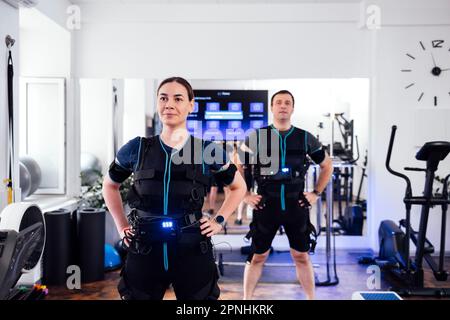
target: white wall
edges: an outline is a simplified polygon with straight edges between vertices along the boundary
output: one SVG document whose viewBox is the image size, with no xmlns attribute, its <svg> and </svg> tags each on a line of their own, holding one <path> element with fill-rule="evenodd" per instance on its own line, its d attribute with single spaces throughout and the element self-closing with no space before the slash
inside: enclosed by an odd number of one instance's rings
<svg viewBox="0 0 450 320">
<path fill-rule="evenodd" d="M 49 18 L 63 28 L 67 28 L 67 21 L 69 16 L 68 9 L 72 4 L 73 1 L 69 0 L 60 0 L 56 1 L 52 0 L 39 0 L 36 9 L 38 10 Z"/>
<path fill-rule="evenodd" d="M 119 3 L 110 5 L 103 3 L 98 5 L 86 4 L 81 6 L 82 20 L 81 30 L 77 31 L 77 77 L 162 78 L 176 74 L 192 79 L 254 79 L 320 77 L 359 77 L 368 75 L 367 47 L 364 30 L 356 28 L 359 8 L 357 4 L 352 4 L 246 5 L 177 5 L 153 5 L 137 4 L 125 6 Z"/>
<path fill-rule="evenodd" d="M 24 8 L 20 10 L 21 51 L 20 49 L 21 71 L 21 77 L 60 77 L 69 78 L 71 70 L 71 35 L 68 30 L 60 26 L 35 8 L 29 9 Z"/>
<path fill-rule="evenodd" d="M 8 154 L 8 118 L 7 75 L 7 51 L 4 42 L 6 35 L 10 35 L 17 41 L 12 49 L 12 53 L 15 71 L 14 85 L 15 89 L 14 96 L 14 105 L 18 106 L 18 93 L 17 89 L 19 86 L 18 75 L 20 74 L 19 51 L 20 47 L 19 28 L 19 11 L 0 0 L 0 38 L 2 51 L 0 65 L 0 212 L 6 205 L 6 191 L 3 179 L 8 178 L 8 168 L 7 164 Z M 16 165 L 16 171 L 14 175 L 16 177 L 15 181 L 18 181 L 18 168 Z M 14 117 L 17 119 L 18 111 L 16 107 Z M 18 129 L 16 124 L 15 131 L 17 136 Z M 16 146 L 18 146 L 18 141 L 16 140 Z M 19 187 L 18 182 L 15 187 Z"/>
</svg>

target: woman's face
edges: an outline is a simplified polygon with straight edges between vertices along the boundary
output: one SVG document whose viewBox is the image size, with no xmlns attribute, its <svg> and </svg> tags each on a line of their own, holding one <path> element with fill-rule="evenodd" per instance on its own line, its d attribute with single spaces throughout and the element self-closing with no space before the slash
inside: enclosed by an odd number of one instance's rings
<svg viewBox="0 0 450 320">
<path fill-rule="evenodd" d="M 194 100 L 189 100 L 187 89 L 182 85 L 176 82 L 171 82 L 163 85 L 159 90 L 157 99 L 158 99 L 157 107 L 158 113 L 163 124 L 167 126 L 176 127 L 182 126 L 186 121 L 188 114 L 193 111 Z"/>
</svg>

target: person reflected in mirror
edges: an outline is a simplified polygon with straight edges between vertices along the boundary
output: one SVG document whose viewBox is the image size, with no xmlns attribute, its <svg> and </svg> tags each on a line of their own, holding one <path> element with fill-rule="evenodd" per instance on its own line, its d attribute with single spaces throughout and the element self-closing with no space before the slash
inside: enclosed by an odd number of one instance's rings
<svg viewBox="0 0 450 320">
<path fill-rule="evenodd" d="M 311 247 L 311 235 L 314 231 L 314 226 L 310 223 L 309 210 L 316 202 L 325 188 L 332 175 L 332 161 L 318 140 L 309 132 L 292 125 L 291 118 L 294 111 L 294 97 L 288 90 L 282 90 L 272 95 L 270 108 L 273 115 L 273 124 L 259 129 L 249 135 L 242 146 L 244 164 L 250 163 L 253 167 L 253 176 L 258 192 L 248 194 L 245 198 L 245 202 L 253 208 L 253 220 L 250 226 L 251 250 L 244 272 L 243 291 L 245 300 L 253 299 L 255 288 L 261 276 L 264 264 L 269 255 L 272 242 L 279 228 L 283 227 L 289 241 L 290 253 L 295 265 L 297 277 L 305 293 L 307 299 L 315 299 L 315 284 L 313 267 L 308 253 Z M 317 183 L 313 191 L 305 191 L 305 177 L 309 164 L 309 158 L 320 166 L 320 174 Z M 270 155 L 269 162 L 264 160 L 265 155 Z"/>
</svg>

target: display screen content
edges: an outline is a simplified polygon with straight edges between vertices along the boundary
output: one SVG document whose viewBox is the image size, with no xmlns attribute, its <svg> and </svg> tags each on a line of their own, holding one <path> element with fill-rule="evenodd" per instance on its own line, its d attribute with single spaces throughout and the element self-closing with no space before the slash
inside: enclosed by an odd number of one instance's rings
<svg viewBox="0 0 450 320">
<path fill-rule="evenodd" d="M 187 122 L 187 126 L 190 133 L 195 136 L 207 140 L 217 141 L 242 140 L 253 130 L 266 126 L 268 122 L 268 90 L 194 90 L 195 100 L 194 110 L 188 117 Z"/>
</svg>

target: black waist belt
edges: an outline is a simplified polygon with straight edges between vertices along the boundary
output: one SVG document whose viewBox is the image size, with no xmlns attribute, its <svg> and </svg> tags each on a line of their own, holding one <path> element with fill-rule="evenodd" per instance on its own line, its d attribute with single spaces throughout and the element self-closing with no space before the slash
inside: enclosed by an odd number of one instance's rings
<svg viewBox="0 0 450 320">
<path fill-rule="evenodd" d="M 304 178 L 279 175 L 261 175 L 255 178 L 255 180 L 260 184 L 272 183 L 277 184 L 302 184 L 305 182 Z"/>
<path fill-rule="evenodd" d="M 134 209 L 136 217 L 140 220 L 144 222 L 146 219 L 151 220 L 175 220 L 179 228 L 190 226 L 197 223 L 203 216 L 202 212 L 196 212 L 188 214 L 189 213 L 179 214 L 174 216 L 157 214 L 153 212 L 145 211 L 137 209 Z"/>
<path fill-rule="evenodd" d="M 198 228 L 193 229 L 192 227 L 197 225 L 202 216 L 202 212 L 197 212 L 190 214 L 185 214 L 180 216 L 160 215 L 150 212 L 134 209 L 129 216 L 129 220 L 132 227 L 132 233 L 127 239 L 130 244 L 131 250 L 133 252 L 141 254 L 148 254 L 151 250 L 153 245 L 163 243 L 178 241 L 183 238 L 182 234 L 188 234 L 194 230 L 199 230 Z"/>
<path fill-rule="evenodd" d="M 271 198 L 281 198 L 281 196 L 280 191 L 271 191 L 263 190 L 265 191 L 260 191 L 257 193 L 263 196 L 267 196 Z M 300 199 L 301 193 L 300 191 L 292 191 L 290 192 L 285 192 L 284 196 L 286 197 L 284 198 L 289 198 Z"/>
</svg>

